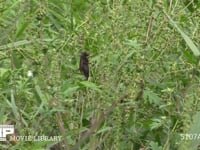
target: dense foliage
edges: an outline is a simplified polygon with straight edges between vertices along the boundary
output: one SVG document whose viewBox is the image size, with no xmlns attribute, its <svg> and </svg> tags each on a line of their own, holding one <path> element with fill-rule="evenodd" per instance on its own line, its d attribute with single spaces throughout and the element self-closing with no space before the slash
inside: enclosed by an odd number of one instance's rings
<svg viewBox="0 0 200 150">
<path fill-rule="evenodd" d="M 54 149 L 75 149 L 140 150 L 150 149 L 155 150 L 196 150 L 200 143 L 200 138 L 191 140 L 183 140 L 180 135 L 192 133 L 200 134 L 199 124 L 200 94 L 199 80 L 200 70 L 199 66 L 200 20 L 200 0 L 152 0 L 148 1 L 138 0 L 18 0 L 6 0 L 0 2 L 0 108 L 0 118 L 1 124 L 14 124 L 18 135 L 62 135 L 62 142 L 29 142 L 25 141 L 11 142 L 0 142 L 0 149 L 23 149 L 31 150 Z M 79 71 L 79 57 L 84 50 L 89 54 L 90 76 L 88 82 Z"/>
</svg>

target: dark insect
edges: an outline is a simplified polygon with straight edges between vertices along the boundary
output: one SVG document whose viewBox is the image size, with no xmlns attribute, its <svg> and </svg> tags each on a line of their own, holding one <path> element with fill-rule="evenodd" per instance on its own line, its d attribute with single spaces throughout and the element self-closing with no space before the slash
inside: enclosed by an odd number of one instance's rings
<svg viewBox="0 0 200 150">
<path fill-rule="evenodd" d="M 81 56 L 80 57 L 80 64 L 79 69 L 81 73 L 83 73 L 87 80 L 88 80 L 89 76 L 89 65 L 88 56 L 89 56 L 87 52 L 82 52 Z"/>
</svg>

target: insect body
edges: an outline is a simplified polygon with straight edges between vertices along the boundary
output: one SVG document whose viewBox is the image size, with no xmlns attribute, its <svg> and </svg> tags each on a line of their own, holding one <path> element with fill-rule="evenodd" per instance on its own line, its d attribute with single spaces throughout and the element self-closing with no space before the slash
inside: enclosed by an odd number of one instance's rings
<svg viewBox="0 0 200 150">
<path fill-rule="evenodd" d="M 81 56 L 80 57 L 80 62 L 79 69 L 81 73 L 83 73 L 87 80 L 88 80 L 89 76 L 89 65 L 88 56 L 89 56 L 87 52 L 82 52 Z"/>
</svg>

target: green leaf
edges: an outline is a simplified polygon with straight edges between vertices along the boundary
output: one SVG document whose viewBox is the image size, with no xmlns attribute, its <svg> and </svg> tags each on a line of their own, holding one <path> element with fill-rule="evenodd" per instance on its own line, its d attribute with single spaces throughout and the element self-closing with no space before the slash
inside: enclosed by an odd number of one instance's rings
<svg viewBox="0 0 200 150">
<path fill-rule="evenodd" d="M 18 46 L 26 45 L 32 43 L 31 41 L 23 40 L 20 41 L 9 43 L 5 45 L 0 46 L 0 50 L 6 49 L 20 47 Z"/>
<path fill-rule="evenodd" d="M 47 100 L 44 94 L 43 94 L 39 85 L 36 85 L 35 88 L 36 93 L 41 101 L 42 101 L 42 104 L 46 104 L 47 102 Z"/>
<path fill-rule="evenodd" d="M 141 47 L 141 43 L 140 45 L 137 40 L 126 40 L 125 44 L 130 46 L 136 49 L 140 48 Z"/>
<path fill-rule="evenodd" d="M 80 83 L 80 84 L 91 89 L 95 90 L 99 92 L 101 92 L 101 91 L 97 85 L 91 82 L 87 81 L 83 81 L 81 82 Z"/>
<path fill-rule="evenodd" d="M 156 96 L 158 95 L 152 91 L 148 90 L 144 90 L 144 97 L 145 101 L 147 101 L 151 103 L 151 104 L 160 105 L 161 100 L 160 97 Z"/>
<path fill-rule="evenodd" d="M 23 40 L 19 41 L 10 43 L 0 46 L 0 50 L 14 48 L 25 45 L 31 44 L 33 42 L 31 41 L 26 40 Z M 53 40 L 51 39 L 43 39 L 42 41 L 45 42 L 50 42 Z M 41 40 L 42 39 L 38 39 L 35 41 L 41 42 Z"/>
<path fill-rule="evenodd" d="M 10 69 L 0 68 L 0 77 L 2 78 L 6 73 L 10 72 Z"/>
<path fill-rule="evenodd" d="M 11 89 L 11 101 L 9 101 L 9 100 L 5 98 L 5 99 L 7 103 L 11 108 L 15 117 L 16 120 L 17 118 L 17 121 L 20 117 L 18 116 L 20 116 L 18 112 L 18 106 L 17 108 L 14 95 L 14 91 L 15 90 Z"/>
<path fill-rule="evenodd" d="M 17 37 L 18 37 L 23 34 L 23 33 L 29 24 L 28 22 L 24 22 L 19 28 L 17 31 L 16 36 Z"/>
<path fill-rule="evenodd" d="M 70 87 L 63 92 L 64 96 L 67 97 L 71 97 L 75 91 L 76 92 L 79 88 L 79 86 L 74 86 L 76 87 Z"/>
<path fill-rule="evenodd" d="M 172 25 L 173 26 L 174 26 L 181 35 L 182 37 L 185 41 L 189 47 L 192 51 L 195 56 L 200 56 L 200 51 L 199 50 L 190 38 L 190 37 L 185 34 L 178 26 L 166 12 L 164 10 L 165 15 L 167 16 L 169 20 Z"/>
<path fill-rule="evenodd" d="M 149 145 L 150 145 L 151 150 L 162 150 L 162 148 L 163 147 L 159 146 L 157 142 L 151 141 Z"/>
<path fill-rule="evenodd" d="M 153 120 L 152 118 L 152 123 L 150 124 L 150 128 L 151 130 L 156 129 L 162 126 L 162 124 L 163 124 L 161 119 L 158 119 L 154 118 Z"/>
<path fill-rule="evenodd" d="M 107 132 L 113 129 L 112 127 L 105 127 L 101 129 L 97 132 L 97 134 Z"/>
<path fill-rule="evenodd" d="M 191 54 L 190 51 L 183 50 L 183 53 L 188 62 L 192 64 L 198 64 L 197 58 L 193 55 L 192 56 L 192 52 Z"/>
</svg>

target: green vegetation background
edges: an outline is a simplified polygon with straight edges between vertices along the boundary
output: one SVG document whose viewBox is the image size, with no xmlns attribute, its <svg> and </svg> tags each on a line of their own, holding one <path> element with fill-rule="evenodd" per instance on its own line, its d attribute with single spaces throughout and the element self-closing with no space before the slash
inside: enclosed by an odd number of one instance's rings
<svg viewBox="0 0 200 150">
<path fill-rule="evenodd" d="M 200 0 L 152 0 L 148 1 L 138 0 L 18 0 L 0 0 L 0 7 L 0 118 L 1 124 L 14 124 L 18 135 L 62 135 L 63 140 L 59 143 L 53 142 L 28 142 L 22 141 L 14 142 L 0 142 L 0 149 L 42 150 L 47 149 L 79 149 L 136 150 L 144 150 L 148 149 L 157 150 L 196 150 L 200 143 L 200 138 L 195 139 L 189 138 L 183 140 L 179 134 L 200 133 L 199 125 L 200 109 L 199 99 L 200 95 L 199 79 L 200 71 L 199 67 L 200 19 Z M 83 76 L 79 72 L 79 59 L 82 51 L 87 51 L 90 56 L 90 76 L 89 81 L 85 81 Z"/>
</svg>

